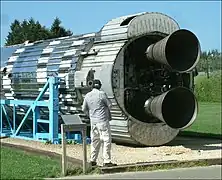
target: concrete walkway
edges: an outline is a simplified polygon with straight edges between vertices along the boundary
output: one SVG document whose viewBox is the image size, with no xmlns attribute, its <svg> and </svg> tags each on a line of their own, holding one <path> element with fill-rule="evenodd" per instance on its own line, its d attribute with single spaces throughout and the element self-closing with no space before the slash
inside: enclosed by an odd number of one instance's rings
<svg viewBox="0 0 222 180">
<path fill-rule="evenodd" d="M 221 170 L 222 166 L 220 165 L 215 165 L 217 166 L 200 167 L 184 168 L 167 170 L 163 170 L 144 172 L 134 172 L 118 173 L 114 174 L 96 175 L 76 176 L 75 176 L 60 178 L 58 179 L 221 179 Z"/>
</svg>

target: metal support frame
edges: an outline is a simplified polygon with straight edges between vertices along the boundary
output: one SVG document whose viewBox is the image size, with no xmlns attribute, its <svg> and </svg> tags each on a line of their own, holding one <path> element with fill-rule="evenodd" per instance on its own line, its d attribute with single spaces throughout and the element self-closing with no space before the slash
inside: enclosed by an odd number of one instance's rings
<svg viewBox="0 0 222 180">
<path fill-rule="evenodd" d="M 87 168 L 87 148 L 86 141 L 87 137 L 86 133 L 87 129 L 87 124 L 85 123 L 83 123 L 82 119 L 79 115 L 75 114 L 77 115 L 62 115 L 63 121 L 64 119 L 65 124 L 61 124 L 61 128 L 62 146 L 62 172 L 63 176 L 66 176 L 67 170 L 67 164 L 66 147 L 66 133 L 72 131 L 80 131 L 82 135 L 83 153 L 83 172 L 85 175 Z"/>
<path fill-rule="evenodd" d="M 20 138 L 19 134 L 21 130 L 22 126 L 24 126 L 28 119 L 30 112 L 33 112 L 33 125 L 32 138 L 25 137 L 21 137 L 24 139 L 40 140 L 38 139 L 41 138 L 41 133 L 39 134 L 37 133 L 38 123 L 48 123 L 49 125 L 49 133 L 47 133 L 47 139 L 53 143 L 58 143 L 58 121 L 59 105 L 58 88 L 59 82 L 59 78 L 57 77 L 48 77 L 48 79 L 38 96 L 34 101 L 32 100 L 17 100 L 1 99 L 0 114 L 0 131 L 1 135 L 4 135 L 3 130 L 3 123 L 7 123 L 10 129 L 10 131 L 8 135 L 12 137 Z M 20 123 L 18 127 L 16 127 L 16 105 L 23 105 L 30 106 L 27 111 L 25 115 Z M 49 110 L 49 120 L 47 120 L 39 119 L 40 115 L 40 107 L 47 107 Z M 5 105 L 13 105 L 13 120 L 10 119 L 5 108 Z M 46 101 L 41 100 L 43 96 L 48 89 L 49 89 L 49 99 L 50 100 Z M 3 112 L 4 114 L 7 122 L 3 122 Z M 9 123 L 12 122 L 14 123 Z"/>
</svg>

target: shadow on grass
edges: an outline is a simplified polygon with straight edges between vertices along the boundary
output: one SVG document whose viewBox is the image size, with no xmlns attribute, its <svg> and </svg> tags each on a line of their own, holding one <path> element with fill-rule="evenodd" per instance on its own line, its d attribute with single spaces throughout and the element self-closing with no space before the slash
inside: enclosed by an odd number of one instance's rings
<svg viewBox="0 0 222 180">
<path fill-rule="evenodd" d="M 179 131 L 179 136 L 193 137 L 193 138 L 197 137 L 200 138 L 198 137 L 203 138 L 214 139 L 218 139 L 222 140 L 222 134 L 205 133 L 190 131 L 181 131 L 180 133 Z"/>
<path fill-rule="evenodd" d="M 180 136 L 182 135 L 178 136 L 175 139 L 168 143 L 164 145 L 156 146 L 151 146 L 154 147 L 169 146 L 173 147 L 174 146 L 182 146 L 186 148 L 188 148 L 192 150 L 218 150 L 222 149 L 222 144 L 221 146 L 222 140 L 219 138 L 215 138 L 203 137 L 185 136 Z M 125 143 L 123 144 L 115 143 L 118 145 L 134 148 L 146 148 L 149 146 L 139 145 L 134 145 Z"/>
<path fill-rule="evenodd" d="M 221 139 L 206 138 L 202 137 L 194 137 L 178 136 L 172 141 L 167 144 L 169 146 L 183 146 L 192 150 L 221 150 L 222 148 L 221 142 L 222 143 Z"/>
</svg>

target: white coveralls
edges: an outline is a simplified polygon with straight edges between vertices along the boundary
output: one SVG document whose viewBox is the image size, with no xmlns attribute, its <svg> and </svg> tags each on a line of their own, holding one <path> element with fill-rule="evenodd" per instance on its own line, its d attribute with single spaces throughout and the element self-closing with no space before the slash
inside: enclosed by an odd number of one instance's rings
<svg viewBox="0 0 222 180">
<path fill-rule="evenodd" d="M 107 96 L 105 92 L 102 91 L 95 88 L 91 91 L 91 92 L 87 93 L 84 99 L 83 105 L 82 108 L 83 112 L 90 116 L 89 117 L 91 122 L 91 160 L 92 162 L 96 162 L 99 152 L 101 144 L 102 142 L 103 144 L 103 157 L 104 163 L 111 163 L 111 133 L 109 121 L 111 120 L 110 107 L 111 109 L 111 103 Z"/>
</svg>

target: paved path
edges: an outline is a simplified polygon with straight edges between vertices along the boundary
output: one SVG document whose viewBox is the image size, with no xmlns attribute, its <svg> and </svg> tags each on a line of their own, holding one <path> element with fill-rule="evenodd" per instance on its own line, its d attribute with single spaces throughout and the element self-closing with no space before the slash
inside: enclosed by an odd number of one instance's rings
<svg viewBox="0 0 222 180">
<path fill-rule="evenodd" d="M 62 178 L 60 179 L 221 179 L 221 170 L 222 166 L 218 165 L 217 166 L 201 167 L 185 168 L 168 170 L 164 170 L 145 172 L 135 172 L 119 173 L 113 174 L 97 175 L 77 176 L 68 177 Z"/>
</svg>

